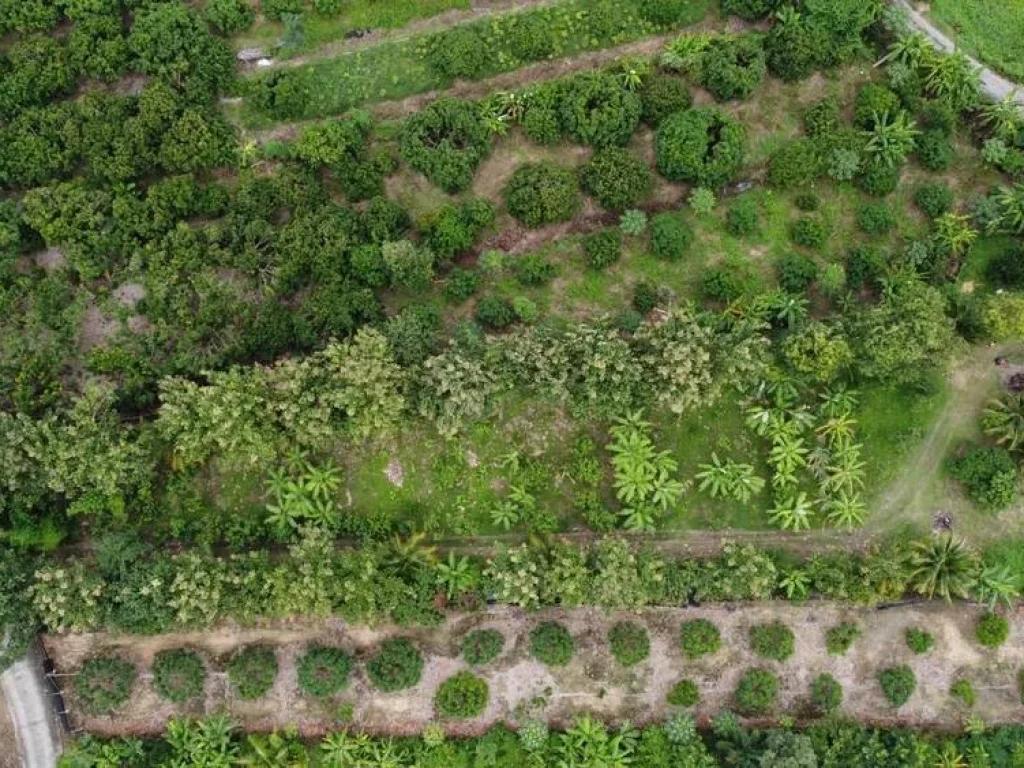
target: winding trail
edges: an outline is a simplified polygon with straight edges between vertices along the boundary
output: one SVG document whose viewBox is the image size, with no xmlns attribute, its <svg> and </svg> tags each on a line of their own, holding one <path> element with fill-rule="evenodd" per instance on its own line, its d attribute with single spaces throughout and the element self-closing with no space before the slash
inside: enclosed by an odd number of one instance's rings
<svg viewBox="0 0 1024 768">
<path fill-rule="evenodd" d="M 40 665 L 35 651 L 30 651 L 28 655 L 14 664 L 0 676 L 3 693 L 14 728 L 21 765 L 25 768 L 55 768 L 61 749 L 57 726 L 39 673 Z"/>
<path fill-rule="evenodd" d="M 982 91 L 995 101 L 1000 101 L 1013 94 L 1014 101 L 1024 109 L 1024 96 L 1020 85 L 1001 76 L 972 57 L 968 57 L 979 71 Z M 908 13 L 911 23 L 930 40 L 936 48 L 948 52 L 957 50 L 957 44 L 937 27 L 907 0 L 893 0 L 895 5 L 902 8 Z"/>
</svg>

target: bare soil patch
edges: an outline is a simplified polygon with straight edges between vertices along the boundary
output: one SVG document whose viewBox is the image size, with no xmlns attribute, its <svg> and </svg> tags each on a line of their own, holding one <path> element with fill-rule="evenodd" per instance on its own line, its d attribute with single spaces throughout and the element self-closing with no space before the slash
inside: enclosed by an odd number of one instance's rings
<svg viewBox="0 0 1024 768">
<path fill-rule="evenodd" d="M 158 700 L 147 675 L 142 676 L 129 703 L 114 717 L 86 717 L 76 710 L 71 696 L 74 725 L 88 731 L 110 735 L 157 733 L 171 716 L 226 711 L 248 729 L 270 729 L 292 724 L 312 736 L 338 728 L 338 707 L 350 703 L 354 712 L 353 727 L 375 733 L 415 734 L 434 719 L 433 696 L 443 679 L 467 667 L 459 653 L 460 638 L 471 629 L 492 628 L 506 636 L 505 650 L 495 662 L 475 671 L 489 681 L 491 698 L 485 714 L 469 722 L 444 724 L 451 734 L 474 734 L 499 721 L 515 725 L 524 710 L 539 714 L 554 724 L 564 724 L 583 712 L 593 712 L 612 722 L 644 723 L 664 718 L 672 711 L 664 697 L 681 677 L 697 681 L 702 697 L 695 713 L 704 720 L 731 706 L 733 690 L 742 671 L 757 665 L 776 670 L 781 680 L 780 710 L 801 720 L 807 713 L 811 681 L 819 674 L 830 673 L 844 686 L 844 715 L 868 723 L 939 727 L 957 727 L 967 713 L 948 693 L 953 681 L 966 676 L 975 686 L 979 699 L 972 712 L 990 723 L 1022 720 L 1024 713 L 1016 683 L 1017 671 L 1024 662 L 1024 612 L 1012 613 L 1010 642 L 996 651 L 983 649 L 974 640 L 974 625 L 980 611 L 974 607 L 934 603 L 873 609 L 821 602 L 798 606 L 779 602 L 605 613 L 592 609 L 531 613 L 500 607 L 481 614 L 453 615 L 437 628 L 356 627 L 337 620 L 277 623 L 261 628 L 222 627 L 210 632 L 141 637 L 104 634 L 49 636 L 45 642 L 59 669 L 70 673 L 93 654 L 114 652 L 147 669 L 157 650 L 187 646 L 197 649 L 212 668 L 203 702 L 185 710 Z M 314 702 L 298 694 L 294 662 L 307 644 L 315 642 L 344 647 L 359 661 L 348 689 L 331 702 Z M 410 690 L 386 695 L 371 687 L 363 668 L 379 642 L 393 636 L 410 637 L 423 652 L 427 662 L 420 683 Z M 256 641 L 276 647 L 281 671 L 272 692 L 261 701 L 243 702 L 233 695 L 222 672 L 224 662 L 236 648 Z M 574 635 L 576 649 L 572 662 L 561 668 L 548 668 L 528 656 L 528 634 L 539 621 L 562 621 Z M 629 669 L 617 665 L 608 648 L 607 631 L 616 622 L 627 618 L 646 626 L 652 639 L 649 659 Z M 796 653 L 784 664 L 757 658 L 749 648 L 748 631 L 753 624 L 780 620 L 796 633 Z M 717 653 L 694 662 L 683 658 L 677 635 L 681 620 L 706 617 L 718 626 L 724 643 Z M 896 711 L 884 700 L 876 679 L 881 668 L 906 663 L 917 673 L 918 688 L 906 705 Z M 857 622 L 864 633 L 845 656 L 830 656 L 825 647 L 825 630 L 847 619 Z M 904 632 L 911 626 L 926 627 L 936 638 L 935 649 L 916 657 L 904 643 Z"/>
</svg>

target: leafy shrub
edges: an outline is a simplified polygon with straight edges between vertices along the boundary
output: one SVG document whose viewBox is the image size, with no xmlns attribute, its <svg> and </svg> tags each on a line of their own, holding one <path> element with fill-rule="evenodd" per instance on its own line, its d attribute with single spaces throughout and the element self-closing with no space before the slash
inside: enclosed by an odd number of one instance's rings
<svg viewBox="0 0 1024 768">
<path fill-rule="evenodd" d="M 794 199 L 794 204 L 801 212 L 816 212 L 820 207 L 820 198 L 814 193 L 805 192 L 797 195 Z"/>
<path fill-rule="evenodd" d="M 547 57 L 552 53 L 554 41 L 547 23 L 539 14 L 524 13 L 516 14 L 510 18 L 510 25 L 506 32 L 506 39 L 510 50 L 517 60 L 522 62 L 537 61 Z"/>
<path fill-rule="evenodd" d="M 815 138 L 827 136 L 838 129 L 840 121 L 840 106 L 837 99 L 830 96 L 816 102 L 804 112 L 803 119 L 804 130 L 810 137 Z"/>
<path fill-rule="evenodd" d="M 116 657 L 97 657 L 84 662 L 75 679 L 75 697 L 81 707 L 90 714 L 99 715 L 109 714 L 114 711 L 128 700 L 137 677 L 137 670 L 133 664 Z"/>
<path fill-rule="evenodd" d="M 918 628 L 908 628 L 905 633 L 906 645 L 916 654 L 923 654 L 929 651 L 934 647 L 935 641 L 934 636 L 927 632 Z"/>
<path fill-rule="evenodd" d="M 708 215 L 712 213 L 716 207 L 717 201 L 713 191 L 702 187 L 696 187 L 691 192 L 688 201 L 694 212 L 698 215 Z"/>
<path fill-rule="evenodd" d="M 692 18 L 693 4 L 690 0 L 646 0 L 639 7 L 640 12 L 646 20 L 660 27 L 669 27 L 677 25 Z"/>
<path fill-rule="evenodd" d="M 487 328 L 498 330 L 505 328 L 516 322 L 517 316 L 514 308 L 508 299 L 493 295 L 483 296 L 477 303 L 474 313 L 475 320 Z"/>
<path fill-rule="evenodd" d="M 493 207 L 487 200 L 472 198 L 459 207 L 445 205 L 421 221 L 420 227 L 423 233 L 425 245 L 440 259 L 447 262 L 471 248 L 480 232 L 494 222 L 495 212 Z"/>
<path fill-rule="evenodd" d="M 623 88 L 615 77 L 606 74 L 588 73 L 573 78 L 565 89 L 561 103 L 561 121 L 566 131 L 575 142 L 599 148 L 626 145 L 639 123 L 641 109 L 640 96 Z"/>
<path fill-rule="evenodd" d="M 641 210 L 629 210 L 622 214 L 620 218 L 620 229 L 624 235 L 638 237 L 642 235 L 646 232 L 648 223 L 647 215 Z"/>
<path fill-rule="evenodd" d="M 983 507 L 994 510 L 1004 509 L 1017 497 L 1018 477 L 1017 464 L 1005 448 L 995 446 L 975 447 L 950 463 L 953 476 L 963 484 L 970 498 L 976 503 Z"/>
<path fill-rule="evenodd" d="M 513 264 L 512 269 L 518 281 L 525 286 L 539 286 L 550 282 L 557 275 L 557 268 L 544 257 L 539 254 L 534 253 L 519 257 Z"/>
<path fill-rule="evenodd" d="M 914 196 L 915 203 L 930 217 L 934 219 L 939 217 L 950 210 L 954 199 L 952 191 L 946 183 L 926 183 L 920 185 L 915 189 Z"/>
<path fill-rule="evenodd" d="M 574 653 L 574 642 L 572 636 L 566 628 L 557 622 L 543 622 L 530 632 L 529 646 L 530 654 L 539 661 L 550 666 L 563 666 L 569 663 Z"/>
<path fill-rule="evenodd" d="M 529 324 L 533 324 L 539 316 L 539 309 L 534 301 L 525 296 L 517 296 L 512 298 L 512 305 L 518 319 L 524 323 Z"/>
<path fill-rule="evenodd" d="M 504 648 L 505 640 L 503 633 L 494 630 L 475 630 L 466 634 L 462 641 L 462 653 L 466 662 L 474 666 L 486 665 L 498 657 Z"/>
<path fill-rule="evenodd" d="M 539 144 L 548 145 L 558 142 L 562 135 L 562 126 L 558 107 L 564 90 L 564 83 L 559 81 L 538 84 L 528 91 L 525 98 L 525 109 L 522 119 L 522 125 L 525 133 L 533 141 Z"/>
<path fill-rule="evenodd" d="M 836 655 L 841 655 L 845 654 L 862 633 L 859 627 L 853 622 L 843 622 L 838 625 L 827 630 L 826 635 L 826 646 L 829 654 Z"/>
<path fill-rule="evenodd" d="M 672 75 L 656 72 L 645 78 L 640 90 L 641 104 L 641 116 L 644 122 L 656 129 L 664 119 L 670 115 L 689 109 L 692 104 L 692 95 L 684 80 Z"/>
<path fill-rule="evenodd" d="M 156 654 L 152 668 L 154 688 L 161 697 L 175 703 L 181 703 L 202 696 L 206 673 L 202 660 L 195 652 L 184 649 L 164 650 Z"/>
<path fill-rule="evenodd" d="M 403 125 L 400 137 L 400 152 L 404 160 L 414 169 L 422 173 L 435 184 L 450 193 L 457 193 L 469 187 L 477 167 L 490 152 L 491 135 L 476 105 L 466 102 L 444 97 L 410 116 Z"/>
<path fill-rule="evenodd" d="M 882 201 L 861 206 L 857 214 L 856 221 L 859 228 L 870 234 L 882 234 L 891 230 L 896 224 L 895 214 L 889 205 Z"/>
<path fill-rule="evenodd" d="M 778 621 L 752 626 L 749 631 L 749 638 L 752 649 L 758 656 L 779 661 L 784 661 L 791 657 L 794 651 L 794 636 L 792 630 L 783 623 Z"/>
<path fill-rule="evenodd" d="M 623 666 L 628 667 L 636 665 L 648 657 L 650 649 L 650 643 L 647 630 L 640 625 L 630 622 L 618 622 L 609 630 L 608 637 L 612 652 L 617 661 Z"/>
<path fill-rule="evenodd" d="M 274 21 L 281 21 L 284 16 L 292 14 L 302 14 L 305 10 L 304 0 L 261 0 L 260 5 L 262 11 L 265 17 Z"/>
<path fill-rule="evenodd" d="M 371 681 L 378 690 L 388 693 L 408 689 L 418 684 L 421 678 L 424 662 L 422 655 L 412 642 L 404 638 L 392 638 L 383 642 L 372 659 L 366 664 L 366 671 Z"/>
<path fill-rule="evenodd" d="M 747 195 L 738 198 L 730 205 L 726 215 L 726 227 L 729 233 L 738 237 L 755 234 L 759 229 L 759 216 L 757 203 L 753 196 Z"/>
<path fill-rule="evenodd" d="M 854 290 L 859 290 L 867 284 L 877 282 L 886 269 L 886 256 L 880 249 L 865 246 L 852 249 L 847 255 L 847 261 L 846 268 L 848 285 Z"/>
<path fill-rule="evenodd" d="M 699 689 L 696 683 L 691 680 L 685 679 L 676 683 L 667 695 L 667 699 L 668 703 L 674 706 L 687 707 L 692 707 L 699 703 L 700 699 Z"/>
<path fill-rule="evenodd" d="M 389 318 L 385 326 L 385 334 L 395 355 L 395 359 L 402 365 L 415 365 L 423 362 L 438 351 L 443 324 L 440 310 L 435 305 L 423 303 L 406 306 L 396 317 Z"/>
<path fill-rule="evenodd" d="M 928 170 L 935 172 L 941 172 L 946 170 L 951 166 L 953 158 L 953 147 L 948 137 L 938 130 L 925 130 L 916 138 L 916 155 L 921 165 Z"/>
<path fill-rule="evenodd" d="M 701 59 L 701 84 L 720 101 L 748 98 L 760 84 L 767 72 L 764 50 L 758 37 L 750 34 L 731 37 L 715 37 L 704 49 Z"/>
<path fill-rule="evenodd" d="M 883 197 L 889 195 L 897 188 L 899 181 L 899 167 L 877 162 L 869 162 L 864 167 L 861 173 L 857 178 L 858 185 L 867 193 L 876 197 Z"/>
<path fill-rule="evenodd" d="M 651 247 L 654 254 L 659 257 L 671 261 L 677 261 L 681 259 L 684 253 L 690 246 L 694 239 L 693 231 L 680 215 L 668 212 L 655 215 L 651 220 Z"/>
<path fill-rule="evenodd" d="M 973 707 L 976 702 L 976 693 L 972 684 L 967 679 L 959 679 L 953 683 L 950 689 L 950 694 L 968 708 Z"/>
<path fill-rule="evenodd" d="M 249 28 L 255 19 L 255 12 L 248 0 L 206 0 L 203 12 L 204 19 L 222 34 L 228 36 L 236 34 Z"/>
<path fill-rule="evenodd" d="M 451 273 L 445 283 L 444 290 L 445 298 L 453 304 L 462 304 L 476 292 L 480 283 L 480 277 L 476 271 L 456 268 Z"/>
<path fill-rule="evenodd" d="M 976 627 L 976 637 L 981 645 L 988 648 L 997 648 L 1005 643 L 1009 635 L 1009 623 L 1005 616 L 991 612 L 987 612 L 979 618 Z"/>
<path fill-rule="evenodd" d="M 435 695 L 434 702 L 438 714 L 444 717 L 463 719 L 475 717 L 483 713 L 487 704 L 489 693 L 487 682 L 465 670 L 449 678 L 440 685 Z"/>
<path fill-rule="evenodd" d="M 883 670 L 878 677 L 883 693 L 888 701 L 895 707 L 900 707 L 907 702 L 916 688 L 916 677 L 912 669 L 905 665 L 898 665 Z"/>
<path fill-rule="evenodd" d="M 597 151 L 591 159 L 581 170 L 580 175 L 582 187 L 596 198 L 601 205 L 609 210 L 620 211 L 634 207 L 650 195 L 653 185 L 653 180 L 648 166 L 625 149 L 618 148 L 611 148 Z"/>
<path fill-rule="evenodd" d="M 648 315 L 657 305 L 659 297 L 657 288 L 651 283 L 647 281 L 642 280 L 635 283 L 632 305 L 635 310 L 642 315 Z"/>
<path fill-rule="evenodd" d="M 779 685 L 778 677 L 770 670 L 762 668 L 753 668 L 748 670 L 741 676 L 734 693 L 734 700 L 738 711 L 742 714 L 750 716 L 768 715 L 774 707 L 777 700 Z"/>
<path fill-rule="evenodd" d="M 316 698 L 327 698 L 344 689 L 348 682 L 352 666 L 352 658 L 341 649 L 317 645 L 313 645 L 299 658 L 297 668 L 299 688 L 303 694 Z"/>
<path fill-rule="evenodd" d="M 241 648 L 232 657 L 227 666 L 227 677 L 241 699 L 251 700 L 262 698 L 271 688 L 278 674 L 278 663 L 274 649 L 265 646 L 254 645 Z"/>
<path fill-rule="evenodd" d="M 702 290 L 709 298 L 724 302 L 734 301 L 742 296 L 755 295 L 761 285 L 755 270 L 750 261 L 736 256 L 729 255 L 721 264 L 705 271 L 702 277 Z"/>
<path fill-rule="evenodd" d="M 446 79 L 464 78 L 478 78 L 480 72 L 486 70 L 492 53 L 488 44 L 472 25 L 457 25 L 432 37 L 428 42 L 428 62 L 431 68 Z"/>
<path fill-rule="evenodd" d="M 788 293 L 800 293 L 807 289 L 817 277 L 818 269 L 816 262 L 805 254 L 790 252 L 780 257 L 776 264 L 776 270 L 780 287 Z"/>
<path fill-rule="evenodd" d="M 716 652 L 721 647 L 721 638 L 717 627 L 707 619 L 695 619 L 682 622 L 680 637 L 681 648 L 685 656 L 690 659 L 696 659 Z"/>
<path fill-rule="evenodd" d="M 799 138 L 780 148 L 772 157 L 769 164 L 768 179 L 771 185 L 780 189 L 788 189 L 809 184 L 821 173 L 821 161 L 815 144 L 811 139 Z"/>
<path fill-rule="evenodd" d="M 842 685 L 830 674 L 821 674 L 813 680 L 811 688 L 811 699 L 814 709 L 821 715 L 830 715 L 840 707 L 843 697 Z"/>
<path fill-rule="evenodd" d="M 615 262 L 620 258 L 622 249 L 622 232 L 617 228 L 610 227 L 586 236 L 583 240 L 584 255 L 589 266 L 594 269 L 601 270 Z"/>
<path fill-rule="evenodd" d="M 575 175 L 572 170 L 544 163 L 523 165 L 516 169 L 505 188 L 504 195 L 506 206 L 510 214 L 525 225 L 532 228 L 569 220 L 576 214 L 580 205 L 579 190 Z"/>
<path fill-rule="evenodd" d="M 666 118 L 658 128 L 656 138 L 656 158 L 658 170 L 671 181 L 687 182 L 713 189 L 723 186 L 732 180 L 743 165 L 746 149 L 746 131 L 736 120 L 714 107 L 680 112 Z"/>
<path fill-rule="evenodd" d="M 791 227 L 790 232 L 790 236 L 794 243 L 803 246 L 811 248 L 818 248 L 823 244 L 826 238 L 825 224 L 819 219 L 814 217 L 802 217 L 795 222 Z"/>
<path fill-rule="evenodd" d="M 725 14 L 738 16 L 749 21 L 754 21 L 765 18 L 774 12 L 781 4 L 780 0 L 721 0 L 721 9 Z"/>
<path fill-rule="evenodd" d="M 856 98 L 854 118 L 855 124 L 861 128 L 871 130 L 875 125 L 875 119 L 885 114 L 895 116 L 901 109 L 900 99 L 895 93 L 885 86 L 875 83 L 868 83 L 861 88 Z"/>
<path fill-rule="evenodd" d="M 385 243 L 382 247 L 382 256 L 393 285 L 402 288 L 417 292 L 427 290 L 434 276 L 434 267 L 435 257 L 432 252 L 407 240 Z"/>
<path fill-rule="evenodd" d="M 1024 287 L 1024 251 L 1017 248 L 1013 247 L 1004 249 L 994 258 L 987 265 L 985 274 L 987 278 L 1001 287 L 1018 289 Z"/>
</svg>

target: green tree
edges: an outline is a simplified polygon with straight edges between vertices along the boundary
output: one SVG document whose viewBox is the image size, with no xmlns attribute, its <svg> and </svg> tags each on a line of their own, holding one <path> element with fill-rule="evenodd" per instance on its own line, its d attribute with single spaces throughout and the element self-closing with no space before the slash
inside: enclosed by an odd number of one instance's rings
<svg viewBox="0 0 1024 768">
<path fill-rule="evenodd" d="M 947 535 L 941 537 L 915 542 L 909 555 L 910 581 L 913 590 L 931 599 L 937 595 L 950 602 L 953 597 L 967 598 L 977 581 L 978 563 L 976 555 L 963 540 Z"/>
</svg>

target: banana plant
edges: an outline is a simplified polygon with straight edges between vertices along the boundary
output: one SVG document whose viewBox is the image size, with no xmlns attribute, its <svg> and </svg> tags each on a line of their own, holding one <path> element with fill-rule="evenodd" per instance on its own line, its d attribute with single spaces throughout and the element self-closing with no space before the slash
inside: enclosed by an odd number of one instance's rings
<svg viewBox="0 0 1024 768">
<path fill-rule="evenodd" d="M 473 565 L 467 556 L 456 558 L 454 552 L 449 552 L 446 560 L 437 564 L 437 584 L 444 589 L 448 600 L 453 600 L 458 595 L 471 589 L 476 581 L 477 576 Z"/>
<path fill-rule="evenodd" d="M 808 499 L 806 493 L 802 492 L 795 496 L 777 497 L 775 505 L 769 512 L 769 519 L 782 529 L 796 531 L 809 529 L 814 512 L 814 503 Z"/>
<path fill-rule="evenodd" d="M 844 527 L 851 530 L 862 525 L 867 513 L 866 507 L 858 494 L 842 491 L 836 496 L 827 498 L 823 503 L 826 513 L 826 520 L 835 527 Z"/>
</svg>

